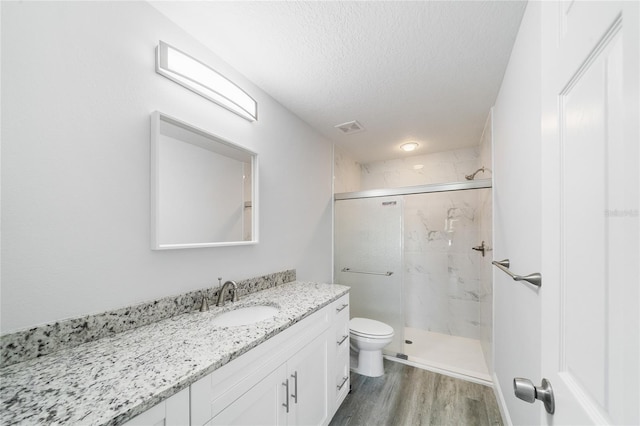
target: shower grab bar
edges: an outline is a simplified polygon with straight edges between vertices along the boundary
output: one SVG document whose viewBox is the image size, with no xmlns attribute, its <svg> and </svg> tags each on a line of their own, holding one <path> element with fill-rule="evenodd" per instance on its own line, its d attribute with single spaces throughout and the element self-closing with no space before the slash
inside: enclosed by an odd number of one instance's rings
<svg viewBox="0 0 640 426">
<path fill-rule="evenodd" d="M 357 273 L 364 274 L 379 275 L 390 276 L 394 273 L 390 271 L 384 272 L 377 272 L 367 271 L 353 270 L 350 268 L 346 268 L 346 267 L 341 270 L 343 272 Z"/>
<path fill-rule="evenodd" d="M 511 272 L 508 268 L 510 267 L 510 263 L 509 259 L 505 259 L 500 261 L 492 261 L 492 264 L 496 266 L 511 277 L 516 281 L 526 281 L 538 287 L 541 287 L 541 273 L 535 273 L 524 276 L 517 275 Z"/>
</svg>

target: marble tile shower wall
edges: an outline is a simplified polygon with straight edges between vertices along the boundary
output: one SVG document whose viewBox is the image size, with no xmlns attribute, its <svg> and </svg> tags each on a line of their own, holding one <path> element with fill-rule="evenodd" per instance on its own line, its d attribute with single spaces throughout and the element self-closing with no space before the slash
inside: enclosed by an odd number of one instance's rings
<svg viewBox="0 0 640 426">
<path fill-rule="evenodd" d="M 480 253 L 470 248 L 479 245 L 479 207 L 480 193 L 491 190 L 479 190 L 436 193 L 405 196 L 404 227 L 404 261 L 405 321 L 407 326 L 447 334 L 477 339 L 481 337 L 480 305 L 490 295 L 482 285 L 478 270 L 483 258 Z"/>
<path fill-rule="evenodd" d="M 349 157 L 349 155 L 336 145 L 334 147 L 334 193 L 351 192 L 359 191 L 361 187 L 361 168 L 359 164 Z"/>
<path fill-rule="evenodd" d="M 424 155 L 417 155 L 399 159 L 370 163 L 361 165 L 361 190 L 385 188 L 393 188 L 418 185 L 464 181 L 466 175 L 471 174 L 480 167 L 479 162 L 480 151 L 479 146 Z"/>
</svg>

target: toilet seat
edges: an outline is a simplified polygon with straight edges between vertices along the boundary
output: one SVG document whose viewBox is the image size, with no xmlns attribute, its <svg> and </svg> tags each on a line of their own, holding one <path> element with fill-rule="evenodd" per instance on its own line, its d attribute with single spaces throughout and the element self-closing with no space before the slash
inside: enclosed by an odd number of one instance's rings
<svg viewBox="0 0 640 426">
<path fill-rule="evenodd" d="M 394 333 L 394 331 L 392 327 L 382 322 L 366 318 L 352 318 L 349 323 L 350 333 L 357 336 L 373 339 L 380 339 L 392 337 Z"/>
</svg>

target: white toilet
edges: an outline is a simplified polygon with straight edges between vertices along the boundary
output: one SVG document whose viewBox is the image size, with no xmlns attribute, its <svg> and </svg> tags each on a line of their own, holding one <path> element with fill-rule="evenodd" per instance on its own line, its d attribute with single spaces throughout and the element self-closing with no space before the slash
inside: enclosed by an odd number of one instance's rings
<svg viewBox="0 0 640 426">
<path fill-rule="evenodd" d="M 378 377 L 384 374 L 382 350 L 385 346 L 392 342 L 394 331 L 392 327 L 382 322 L 365 318 L 353 318 L 349 321 L 351 350 L 357 352 L 357 367 L 352 366 L 352 370 L 359 374 L 371 377 Z"/>
</svg>

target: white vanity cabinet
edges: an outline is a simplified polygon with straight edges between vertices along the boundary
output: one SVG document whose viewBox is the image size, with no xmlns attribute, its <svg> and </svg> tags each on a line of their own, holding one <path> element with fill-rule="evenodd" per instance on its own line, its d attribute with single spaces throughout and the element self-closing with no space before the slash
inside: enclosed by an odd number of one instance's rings
<svg viewBox="0 0 640 426">
<path fill-rule="evenodd" d="M 191 388 L 191 426 L 236 425 L 326 425 L 337 409 L 337 401 L 335 378 L 344 371 L 338 373 L 336 333 L 336 306 L 334 302 L 265 342 L 233 361 L 193 384 Z M 340 300 L 348 300 L 348 296 Z"/>
<path fill-rule="evenodd" d="M 194 426 L 233 425 L 327 425 L 349 391 L 349 295 L 347 294 L 255 347 L 194 383 L 189 387 L 129 421 L 125 426 L 146 425 L 190 425 Z"/>
<path fill-rule="evenodd" d="M 328 423 L 329 407 L 327 395 L 328 351 L 328 333 L 326 332 L 314 340 L 252 387 L 240 397 L 213 417 L 206 425 L 210 426 L 217 425 L 320 425 Z"/>
<path fill-rule="evenodd" d="M 125 423 L 124 426 L 184 426 L 189 424 L 190 409 L 189 402 L 189 389 L 187 388 L 170 397 L 146 411 Z"/>
</svg>

